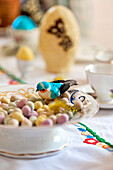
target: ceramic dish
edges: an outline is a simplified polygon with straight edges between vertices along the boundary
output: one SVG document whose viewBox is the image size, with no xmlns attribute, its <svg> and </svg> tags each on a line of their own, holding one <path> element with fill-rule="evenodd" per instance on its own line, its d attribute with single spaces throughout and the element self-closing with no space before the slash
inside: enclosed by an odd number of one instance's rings
<svg viewBox="0 0 113 170">
<path fill-rule="evenodd" d="M 105 102 L 99 101 L 98 97 L 97 99 L 96 99 L 99 104 L 99 108 L 104 109 L 113 109 L 113 100 L 109 101 L 110 102 Z"/>
<path fill-rule="evenodd" d="M 79 90 L 85 93 L 90 94 L 95 97 L 97 102 L 98 102 L 99 106 L 99 108 L 104 109 L 113 109 L 113 100 L 112 100 L 108 102 L 103 102 L 99 100 L 93 90 L 89 84 L 85 84 L 87 85 L 79 86 L 79 88 L 76 88 Z"/>
<path fill-rule="evenodd" d="M 90 109 L 87 113 L 87 114 L 81 116 L 77 114 L 69 121 L 65 124 L 61 125 L 56 125 L 49 127 L 15 127 L 3 125 L 0 125 L 0 137 L 1 135 L 0 144 L 0 154 L 2 155 L 19 158 L 40 158 L 46 156 L 50 156 L 55 154 L 58 153 L 66 148 L 70 143 L 70 134 L 66 131 L 63 128 L 63 127 L 81 120 L 81 119 L 90 117 L 95 115 L 98 111 L 98 104 L 96 100 L 95 100 L 90 96 L 88 96 L 92 104 Z M 21 97 L 25 96 L 24 97 L 30 93 L 34 93 L 35 89 L 33 85 L 17 85 L 15 86 L 10 86 L 0 87 L 0 97 L 5 96 L 10 97 L 12 94 L 21 96 Z"/>
</svg>

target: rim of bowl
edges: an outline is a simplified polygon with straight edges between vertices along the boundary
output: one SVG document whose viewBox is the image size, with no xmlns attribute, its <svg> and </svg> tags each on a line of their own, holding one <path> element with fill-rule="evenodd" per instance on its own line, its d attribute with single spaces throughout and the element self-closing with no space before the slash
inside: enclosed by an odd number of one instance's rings
<svg viewBox="0 0 113 170">
<path fill-rule="evenodd" d="M 107 74 L 109 73 L 102 73 L 94 72 L 91 70 L 92 68 L 93 67 L 101 65 L 105 65 L 108 66 L 108 65 L 113 67 L 113 65 L 112 64 L 104 63 L 100 63 L 96 64 L 90 64 L 85 67 L 86 74 L 87 73 L 98 75 L 105 76 L 105 75 L 108 76 L 113 76 L 113 74 L 111 73 Z"/>
</svg>

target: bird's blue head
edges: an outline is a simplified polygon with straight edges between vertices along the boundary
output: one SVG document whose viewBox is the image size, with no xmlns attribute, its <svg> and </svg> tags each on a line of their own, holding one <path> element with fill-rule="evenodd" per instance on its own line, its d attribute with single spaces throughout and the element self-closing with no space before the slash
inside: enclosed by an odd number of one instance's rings
<svg viewBox="0 0 113 170">
<path fill-rule="evenodd" d="M 44 81 L 42 82 L 41 82 L 37 84 L 37 88 L 36 91 L 43 91 L 43 92 L 49 88 L 50 86 L 49 82 Z"/>
</svg>

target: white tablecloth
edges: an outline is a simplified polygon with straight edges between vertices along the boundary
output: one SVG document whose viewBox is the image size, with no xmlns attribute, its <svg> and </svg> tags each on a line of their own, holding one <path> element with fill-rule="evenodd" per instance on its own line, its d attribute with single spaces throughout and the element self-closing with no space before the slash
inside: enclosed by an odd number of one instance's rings
<svg viewBox="0 0 113 170">
<path fill-rule="evenodd" d="M 113 154 L 107 150 L 95 145 L 83 143 L 83 137 L 80 133 L 78 129 L 73 125 L 71 125 L 65 129 L 70 132 L 70 133 L 72 137 L 72 140 L 70 145 L 66 150 L 55 156 L 42 158 L 43 159 L 31 159 L 27 160 L 21 159 L 14 159 L 2 156 L 0 156 L 0 170 L 54 170 L 113 170 Z M 89 119 L 82 121 L 85 124 L 98 134 L 107 141 L 113 144 L 113 110 L 101 110 L 91 119 Z M 29 78 L 25 78 L 28 83 L 35 83 L 40 80 L 45 80 L 50 79 L 50 80 L 56 77 L 58 75 L 51 74 L 47 74 L 45 68 L 44 69 L 45 66 L 43 60 L 39 57 L 37 57 L 34 68 L 33 72 L 29 73 Z M 81 85 L 82 84 L 87 83 L 84 68 L 87 63 L 85 64 L 76 64 L 73 68 L 72 73 L 71 71 L 68 75 L 64 75 L 64 77 L 77 79 Z M 10 71 L 15 70 L 14 72 L 17 76 L 21 76 L 20 75 L 16 66 L 16 58 L 12 57 L 7 57 L 0 56 L 0 65 L 4 66 L 6 69 Z"/>
</svg>

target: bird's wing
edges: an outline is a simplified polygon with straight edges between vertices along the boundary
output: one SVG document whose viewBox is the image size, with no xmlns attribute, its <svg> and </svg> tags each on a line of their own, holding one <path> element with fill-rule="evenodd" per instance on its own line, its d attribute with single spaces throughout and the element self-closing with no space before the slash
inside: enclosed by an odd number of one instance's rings
<svg viewBox="0 0 113 170">
<path fill-rule="evenodd" d="M 70 88 L 70 85 L 68 84 L 63 84 L 60 88 L 60 94 L 62 94 Z"/>
<path fill-rule="evenodd" d="M 76 85 L 78 84 L 76 80 L 70 79 L 72 80 L 60 80 L 52 81 L 52 83 L 63 83 L 59 89 L 60 89 L 60 93 L 62 94 L 70 88 L 71 86 Z"/>
<path fill-rule="evenodd" d="M 54 89 L 51 89 L 51 98 L 53 99 L 59 96 L 60 94 L 60 92 L 55 86 Z"/>
<path fill-rule="evenodd" d="M 78 82 L 76 80 L 70 79 L 71 80 L 66 80 L 65 83 L 71 85 L 69 86 L 78 85 Z"/>
</svg>

